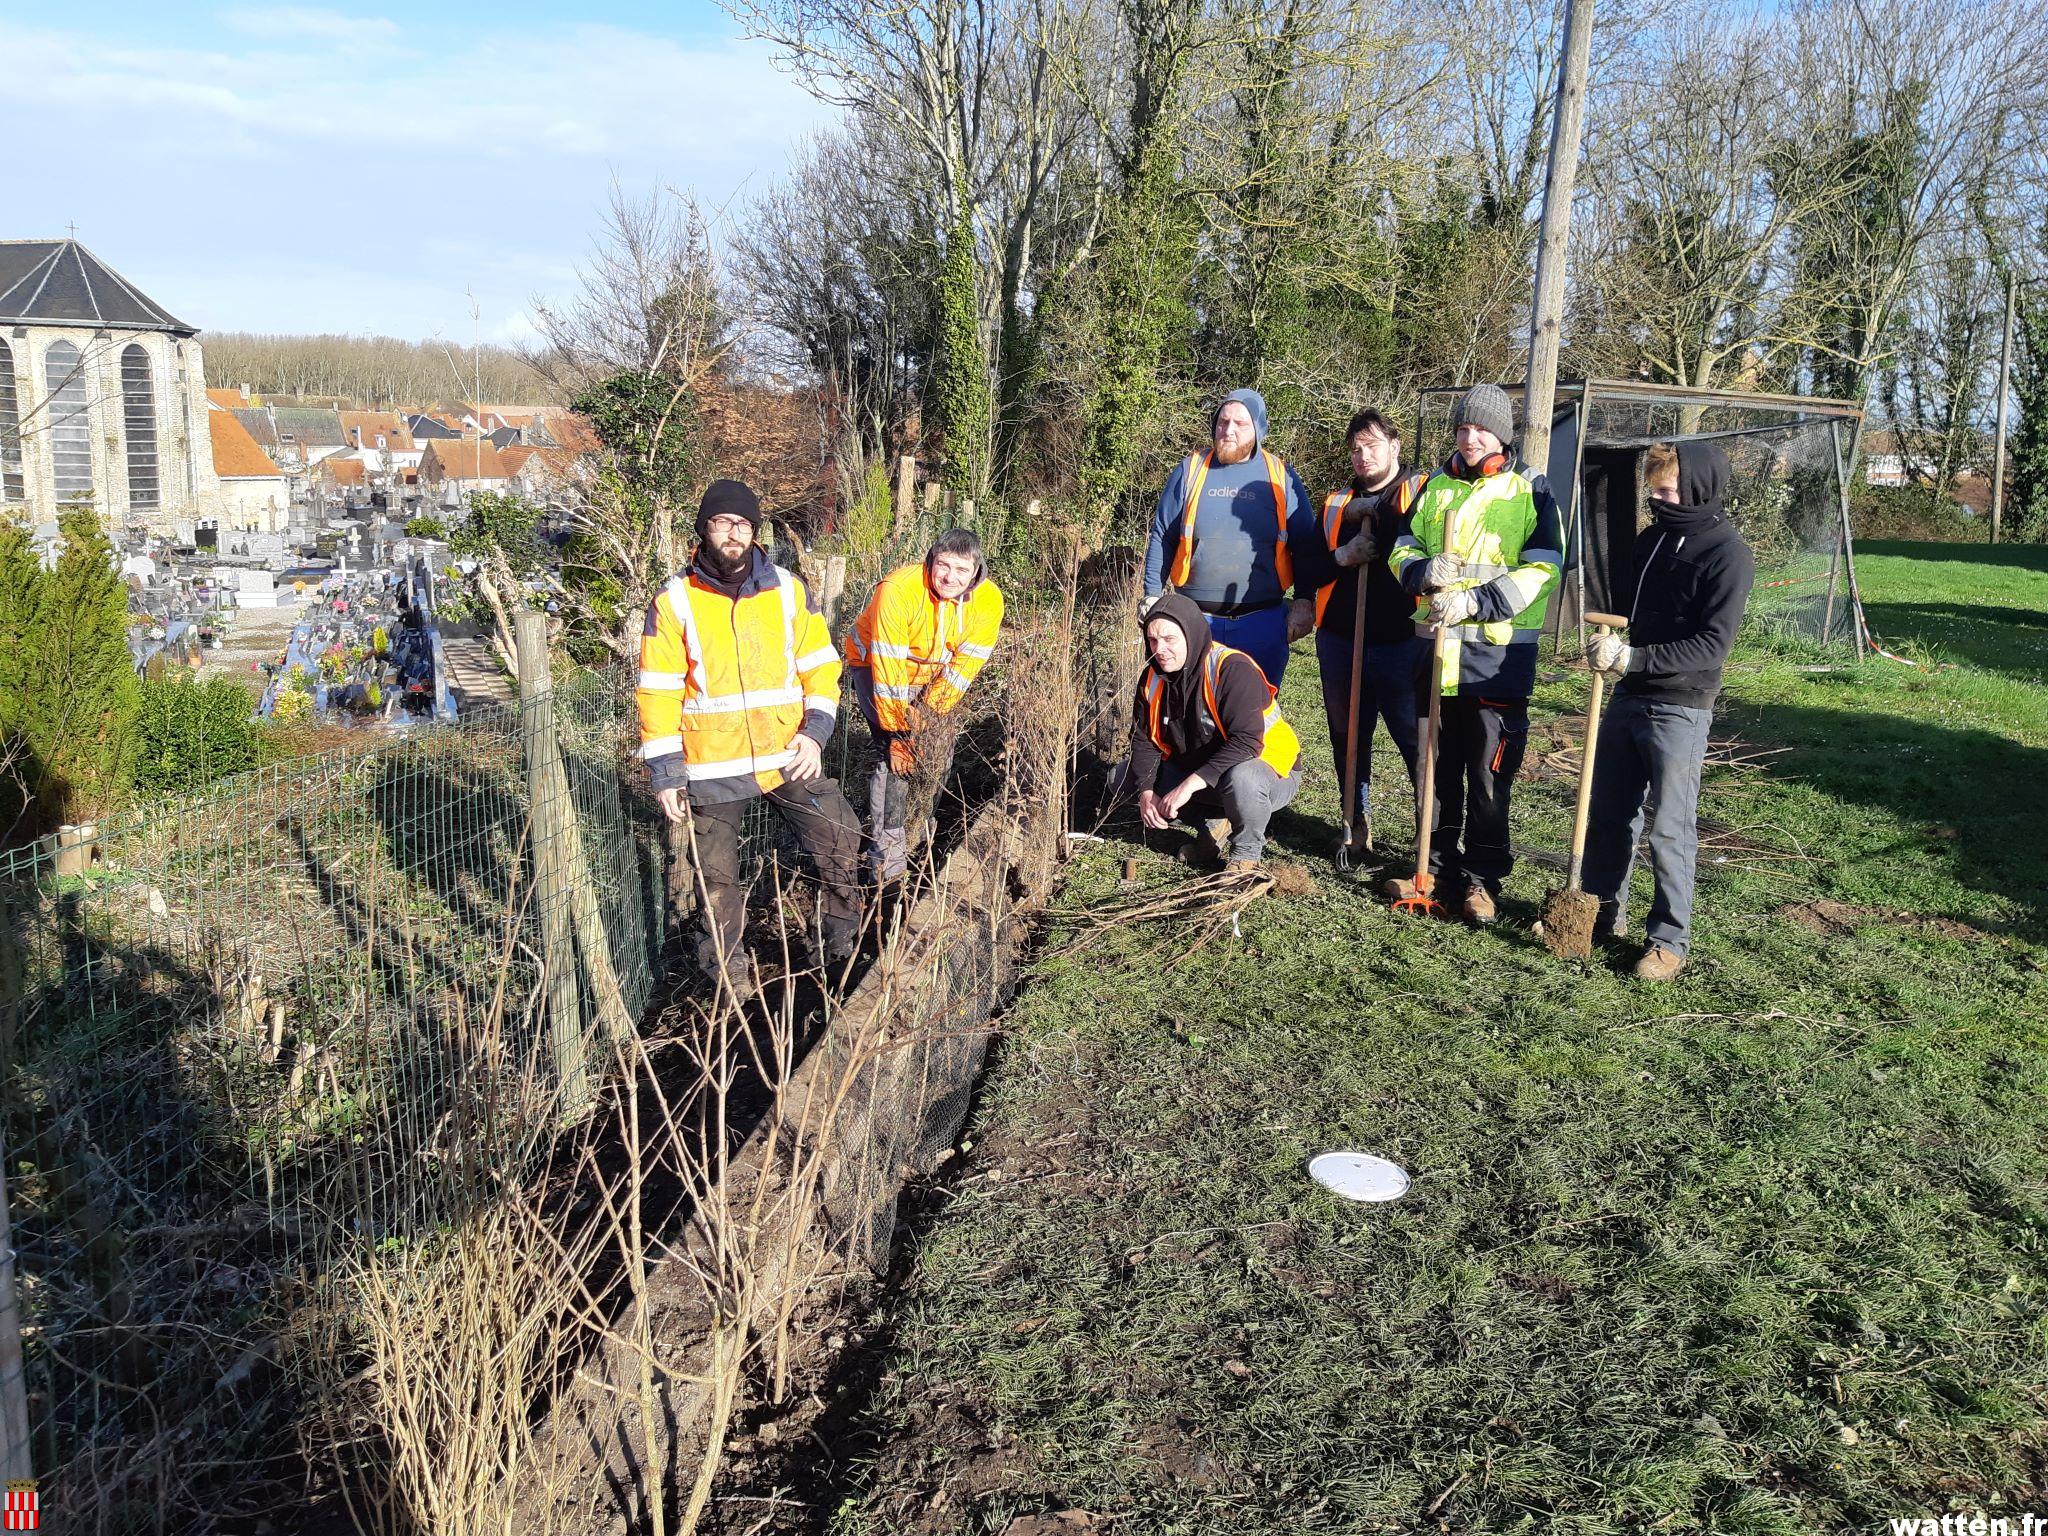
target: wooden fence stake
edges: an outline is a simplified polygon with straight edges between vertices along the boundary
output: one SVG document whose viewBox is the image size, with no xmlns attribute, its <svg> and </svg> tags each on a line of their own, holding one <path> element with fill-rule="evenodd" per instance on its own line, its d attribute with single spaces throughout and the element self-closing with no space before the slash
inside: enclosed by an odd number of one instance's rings
<svg viewBox="0 0 2048 1536">
<path fill-rule="evenodd" d="M 544 614 L 522 609 L 515 618 L 519 670 L 521 739 L 526 767 L 531 821 L 529 851 L 534 883 L 531 899 L 538 911 L 547 976 L 549 1037 L 560 1104 L 564 1115 L 575 1115 L 589 1103 L 590 1089 L 581 1017 L 565 855 L 566 826 L 574 815 L 561 766 Z"/>
<path fill-rule="evenodd" d="M 913 456 L 905 455 L 899 458 L 895 507 L 895 532 L 899 534 L 907 531 L 914 517 L 915 500 L 916 461 Z"/>
</svg>

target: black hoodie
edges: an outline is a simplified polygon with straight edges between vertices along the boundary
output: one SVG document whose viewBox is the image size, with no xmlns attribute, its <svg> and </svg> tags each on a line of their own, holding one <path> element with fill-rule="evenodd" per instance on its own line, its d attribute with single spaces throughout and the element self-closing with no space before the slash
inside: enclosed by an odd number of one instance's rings
<svg viewBox="0 0 2048 1536">
<path fill-rule="evenodd" d="M 1631 624 L 1626 636 L 1634 654 L 1618 692 L 1704 710 L 1713 706 L 1754 578 L 1753 554 L 1723 510 L 1728 466 L 1724 452 L 1710 441 L 1679 444 L 1679 503 L 1652 502 L 1656 524 L 1637 537 L 1630 576 L 1621 593 Z"/>
<path fill-rule="evenodd" d="M 1185 773 L 1198 772 L 1212 788 L 1238 763 L 1257 757 L 1264 746 L 1264 713 L 1273 696 L 1256 662 L 1241 652 L 1228 657 L 1218 673 L 1216 693 L 1223 733 L 1219 733 L 1203 699 L 1202 670 L 1212 642 L 1207 619 L 1193 601 L 1176 591 L 1161 593 L 1147 614 L 1146 623 L 1163 618 L 1174 622 L 1187 637 L 1187 659 L 1175 673 L 1162 674 L 1149 664 L 1141 675 L 1134 701 L 1131 772 L 1136 790 L 1155 789 L 1162 756 L 1148 730 L 1147 684 L 1154 675 L 1164 679 L 1159 725 L 1175 767 Z"/>
</svg>

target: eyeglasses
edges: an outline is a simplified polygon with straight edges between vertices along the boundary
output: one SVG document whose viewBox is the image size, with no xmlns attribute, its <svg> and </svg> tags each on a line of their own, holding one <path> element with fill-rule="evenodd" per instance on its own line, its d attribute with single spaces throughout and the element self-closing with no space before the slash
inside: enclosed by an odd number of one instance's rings
<svg viewBox="0 0 2048 1536">
<path fill-rule="evenodd" d="M 708 531 L 714 534 L 725 534 L 737 531 L 741 527 L 751 528 L 751 523 L 747 518 L 731 515 L 720 515 L 709 519 L 706 525 Z"/>
</svg>

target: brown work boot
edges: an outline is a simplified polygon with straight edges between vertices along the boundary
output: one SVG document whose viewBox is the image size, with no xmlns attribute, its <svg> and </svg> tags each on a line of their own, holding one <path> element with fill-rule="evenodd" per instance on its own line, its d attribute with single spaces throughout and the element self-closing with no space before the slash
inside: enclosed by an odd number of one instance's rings
<svg viewBox="0 0 2048 1536">
<path fill-rule="evenodd" d="M 1361 819 L 1353 828 L 1344 844 L 1344 851 L 1347 857 L 1354 862 L 1362 862 L 1372 857 L 1374 853 L 1372 824 L 1369 819 Z"/>
<path fill-rule="evenodd" d="M 1224 862 L 1224 845 L 1206 826 L 1192 835 L 1177 849 L 1177 856 L 1181 861 L 1199 869 L 1216 871 Z"/>
<path fill-rule="evenodd" d="M 1384 881 L 1381 888 L 1383 893 L 1388 899 L 1397 901 L 1421 899 L 1426 893 L 1422 886 L 1411 876 L 1395 876 Z"/>
<path fill-rule="evenodd" d="M 1633 975 L 1638 979 L 1659 983 L 1673 980 L 1685 969 L 1688 959 L 1658 944 L 1650 944 L 1634 967 Z"/>
<path fill-rule="evenodd" d="M 1460 915 L 1468 922 L 1478 926 L 1490 925 L 1497 920 L 1498 912 L 1495 900 L 1489 891 L 1482 885 L 1476 883 L 1468 886 L 1461 903 Z"/>
<path fill-rule="evenodd" d="M 1226 864 L 1224 874 L 1233 876 L 1258 873 L 1262 867 L 1262 861 L 1253 859 L 1233 858 Z"/>
</svg>

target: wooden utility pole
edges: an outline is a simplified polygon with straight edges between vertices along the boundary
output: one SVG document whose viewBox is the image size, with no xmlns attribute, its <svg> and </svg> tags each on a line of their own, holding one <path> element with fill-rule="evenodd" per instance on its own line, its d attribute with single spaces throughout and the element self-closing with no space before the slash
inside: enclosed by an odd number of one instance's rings
<svg viewBox="0 0 2048 1536">
<path fill-rule="evenodd" d="M 1569 224 L 1582 134 L 1591 37 L 1594 23 L 1594 0 L 1566 0 L 1562 66 L 1555 105 L 1537 256 L 1520 453 L 1534 471 L 1547 472 L 1563 313 Z"/>
<path fill-rule="evenodd" d="M 2009 271 L 2008 277 L 2001 357 L 1998 375 L 1993 483 L 1990 505 L 1990 542 L 1999 543 L 2001 534 L 2008 423 L 2009 371 L 2015 326 L 2017 274 Z"/>
</svg>

